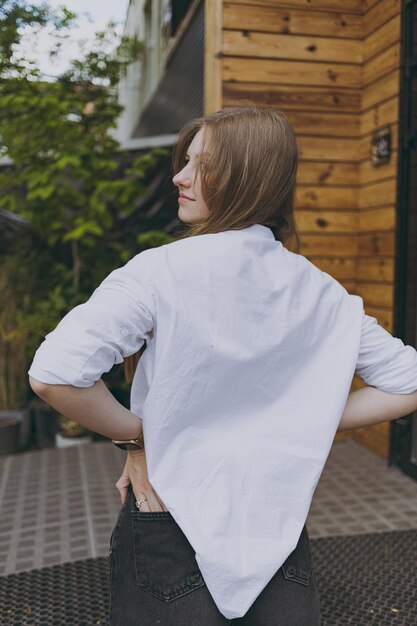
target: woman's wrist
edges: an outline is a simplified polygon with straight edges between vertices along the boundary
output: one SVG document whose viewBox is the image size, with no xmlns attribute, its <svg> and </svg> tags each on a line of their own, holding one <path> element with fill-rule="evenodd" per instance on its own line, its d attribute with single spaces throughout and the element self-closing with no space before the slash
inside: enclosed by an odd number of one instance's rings
<svg viewBox="0 0 417 626">
<path fill-rule="evenodd" d="M 131 449 L 129 450 L 128 451 L 128 456 L 132 457 L 143 456 L 145 453 L 145 449 L 139 449 L 135 450 Z"/>
</svg>

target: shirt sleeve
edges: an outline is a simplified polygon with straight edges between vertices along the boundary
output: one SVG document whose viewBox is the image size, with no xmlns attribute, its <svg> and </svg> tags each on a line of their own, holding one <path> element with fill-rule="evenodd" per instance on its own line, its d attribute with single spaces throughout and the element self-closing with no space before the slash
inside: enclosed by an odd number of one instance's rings
<svg viewBox="0 0 417 626">
<path fill-rule="evenodd" d="M 417 390 L 417 350 L 410 345 L 405 345 L 401 339 L 393 336 L 378 323 L 376 318 L 364 313 L 363 317 L 359 352 L 355 372 L 367 384 L 390 393 L 407 394 Z"/>
<path fill-rule="evenodd" d="M 124 358 L 137 352 L 152 333 L 156 320 L 156 310 L 154 294 L 144 251 L 137 255 L 124 266 L 111 272 L 85 303 L 74 307 L 47 336 L 36 352 L 28 373 L 35 379 L 50 384 L 66 384 L 78 387 L 89 387 L 101 378 L 102 374 L 109 371 L 114 364 L 122 363 Z"/>
</svg>

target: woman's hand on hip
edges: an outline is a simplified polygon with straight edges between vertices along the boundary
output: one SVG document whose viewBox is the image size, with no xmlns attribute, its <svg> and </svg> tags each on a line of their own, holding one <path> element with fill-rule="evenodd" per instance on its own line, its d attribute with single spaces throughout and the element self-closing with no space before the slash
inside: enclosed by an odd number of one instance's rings
<svg viewBox="0 0 417 626">
<path fill-rule="evenodd" d="M 141 504 L 140 509 L 141 512 L 167 511 L 168 510 L 153 488 L 149 481 L 146 460 L 146 454 L 145 450 L 140 450 L 136 451 L 128 451 L 126 462 L 122 475 L 116 483 L 116 486 L 120 494 L 122 504 L 124 504 L 127 494 L 129 484 L 131 484 L 136 501 L 148 499 Z"/>
</svg>

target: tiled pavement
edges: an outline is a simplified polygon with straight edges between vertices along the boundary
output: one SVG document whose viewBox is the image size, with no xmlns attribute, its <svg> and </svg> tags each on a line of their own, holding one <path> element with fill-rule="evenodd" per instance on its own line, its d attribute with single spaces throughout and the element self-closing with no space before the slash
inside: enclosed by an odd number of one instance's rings
<svg viewBox="0 0 417 626">
<path fill-rule="evenodd" d="M 404 474 L 398 468 L 388 467 L 386 461 L 361 445 L 349 440 L 335 443 L 332 448 L 316 489 L 307 521 L 310 538 L 402 530 L 417 529 L 417 482 Z"/>
<path fill-rule="evenodd" d="M 109 537 L 121 503 L 115 485 L 124 465 L 125 454 L 110 443 L 97 442 L 83 446 L 60 449 L 50 448 L 22 453 L 0 458 L 0 575 L 107 554 Z"/>
<path fill-rule="evenodd" d="M 51 565 L 107 555 L 109 538 L 120 506 L 119 495 L 114 485 L 124 467 L 125 453 L 107 442 L 96 442 L 83 447 L 32 451 L 0 458 L 0 576 Z M 417 483 L 396 468 L 389 467 L 383 459 L 352 441 L 334 443 L 316 491 L 307 521 L 310 538 L 402 530 L 417 528 Z"/>
</svg>

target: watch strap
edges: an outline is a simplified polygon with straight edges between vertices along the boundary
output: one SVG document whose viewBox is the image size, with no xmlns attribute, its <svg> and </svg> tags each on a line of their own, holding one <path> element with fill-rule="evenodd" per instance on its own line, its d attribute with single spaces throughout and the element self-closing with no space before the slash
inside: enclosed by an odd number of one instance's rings
<svg viewBox="0 0 417 626">
<path fill-rule="evenodd" d="M 121 440 L 119 439 L 112 439 L 112 443 L 121 449 L 127 450 L 130 449 L 144 449 L 144 436 L 142 431 L 138 438 L 134 439 Z"/>
</svg>

